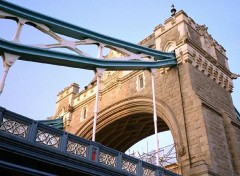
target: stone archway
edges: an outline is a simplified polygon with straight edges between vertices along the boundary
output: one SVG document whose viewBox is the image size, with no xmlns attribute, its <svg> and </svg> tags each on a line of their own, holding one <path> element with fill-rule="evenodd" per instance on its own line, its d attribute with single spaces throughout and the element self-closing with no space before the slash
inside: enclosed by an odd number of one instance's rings
<svg viewBox="0 0 240 176">
<path fill-rule="evenodd" d="M 148 136 L 154 134 L 153 119 L 152 113 L 153 109 L 152 101 L 151 97 L 143 96 L 136 96 L 134 97 L 128 98 L 114 104 L 100 111 L 99 116 L 97 123 L 97 128 L 96 141 L 102 144 L 118 150 L 124 152 L 130 147 L 134 144 Z M 178 124 L 177 119 L 170 107 L 166 104 L 158 99 L 156 99 L 157 112 L 158 120 L 158 132 L 170 130 L 173 136 L 174 141 L 177 145 L 177 152 L 182 153 L 183 144 L 181 131 Z M 92 130 L 92 118 L 90 118 L 85 124 L 78 132 L 77 135 L 91 140 Z"/>
</svg>

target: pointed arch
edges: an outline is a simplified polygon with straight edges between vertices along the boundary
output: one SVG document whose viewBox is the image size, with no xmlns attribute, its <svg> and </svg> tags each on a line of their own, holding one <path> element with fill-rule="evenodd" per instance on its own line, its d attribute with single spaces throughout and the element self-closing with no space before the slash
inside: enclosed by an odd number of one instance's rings
<svg viewBox="0 0 240 176">
<path fill-rule="evenodd" d="M 176 47 L 176 42 L 174 41 L 168 41 L 164 47 L 163 46 L 163 51 L 168 52 L 174 51 Z"/>
</svg>

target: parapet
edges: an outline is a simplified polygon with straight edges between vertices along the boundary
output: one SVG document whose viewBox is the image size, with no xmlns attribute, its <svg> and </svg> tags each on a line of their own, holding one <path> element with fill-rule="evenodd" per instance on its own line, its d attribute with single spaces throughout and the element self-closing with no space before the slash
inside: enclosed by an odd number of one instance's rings
<svg viewBox="0 0 240 176">
<path fill-rule="evenodd" d="M 188 30 L 190 26 L 191 28 L 190 30 L 194 30 L 198 35 L 208 39 L 211 46 L 214 46 L 219 52 L 225 56 L 227 55 L 225 53 L 226 51 L 217 41 L 213 39 L 211 35 L 208 33 L 206 25 L 200 25 L 198 24 L 182 10 L 181 10 L 174 15 L 175 16 L 169 17 L 166 21 L 165 19 L 164 25 L 160 24 L 156 26 L 154 30 L 155 34 L 155 38 L 156 38 L 162 35 L 173 28 L 181 23 L 184 23 L 188 25 L 189 26 L 187 29 L 185 26 L 185 28 L 181 30 L 177 29 L 180 33 L 180 38 L 183 37 L 191 37 L 191 31 Z"/>
<path fill-rule="evenodd" d="M 66 87 L 61 91 L 58 93 L 57 98 L 57 102 L 61 100 L 63 98 L 71 94 L 78 94 L 79 92 L 80 87 L 79 86 L 77 83 L 72 83 L 70 86 Z"/>
</svg>

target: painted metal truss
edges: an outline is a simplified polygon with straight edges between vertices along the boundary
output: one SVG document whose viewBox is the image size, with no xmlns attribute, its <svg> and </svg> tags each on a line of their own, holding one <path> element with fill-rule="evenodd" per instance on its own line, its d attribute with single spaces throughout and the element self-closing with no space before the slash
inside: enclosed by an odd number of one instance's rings
<svg viewBox="0 0 240 176">
<path fill-rule="evenodd" d="M 5 1 L 0 1 L 0 18 L 5 18 L 17 21 L 17 29 L 12 41 L 7 41 L 0 38 L 0 51 L 3 55 L 6 53 L 17 55 L 19 60 L 23 60 L 58 65 L 78 68 L 89 69 L 93 70 L 97 68 L 103 68 L 109 70 L 135 70 L 165 67 L 171 67 L 176 65 L 175 53 L 166 53 L 141 46 L 103 35 L 74 25 L 21 7 Z M 56 43 L 50 44 L 38 44 L 30 46 L 20 44 L 21 31 L 24 25 L 30 25 L 32 26 L 56 40 Z M 77 48 L 78 45 L 97 45 L 99 49 L 97 58 L 93 57 Z M 107 48 L 119 52 L 124 57 L 111 59 L 104 59 L 102 53 L 102 48 Z M 76 55 L 49 50 L 51 48 L 66 48 L 78 54 Z M 73 38 L 73 40 L 66 39 L 60 35 L 63 35 Z M 5 56 L 3 56 L 5 60 L 9 59 Z"/>
</svg>

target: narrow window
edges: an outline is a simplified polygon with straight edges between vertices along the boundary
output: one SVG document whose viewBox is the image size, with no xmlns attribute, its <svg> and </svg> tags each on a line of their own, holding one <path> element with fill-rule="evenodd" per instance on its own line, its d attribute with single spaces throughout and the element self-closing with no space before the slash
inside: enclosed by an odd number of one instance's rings
<svg viewBox="0 0 240 176">
<path fill-rule="evenodd" d="M 139 88 L 140 89 L 142 89 L 144 86 L 143 74 L 142 74 L 138 76 Z"/>
<path fill-rule="evenodd" d="M 137 76 L 136 87 L 137 91 L 139 91 L 145 87 L 145 81 L 144 72 L 143 72 Z"/>
<path fill-rule="evenodd" d="M 87 114 L 87 110 L 86 107 L 83 107 L 82 111 L 83 115 L 83 117 L 82 115 L 83 119 L 86 119 Z"/>
</svg>

